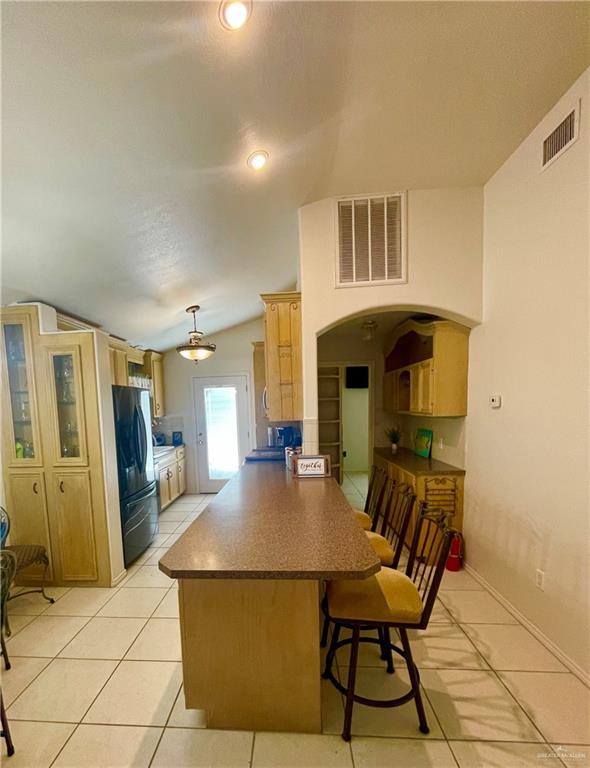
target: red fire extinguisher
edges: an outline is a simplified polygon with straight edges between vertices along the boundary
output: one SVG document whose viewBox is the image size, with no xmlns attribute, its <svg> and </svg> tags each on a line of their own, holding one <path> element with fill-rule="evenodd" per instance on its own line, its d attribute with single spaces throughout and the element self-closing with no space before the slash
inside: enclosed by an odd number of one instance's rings
<svg viewBox="0 0 590 768">
<path fill-rule="evenodd" d="M 459 571 L 462 567 L 464 548 L 464 543 L 462 535 L 460 533 L 456 533 L 452 541 L 446 564 L 446 569 L 450 571 Z"/>
</svg>

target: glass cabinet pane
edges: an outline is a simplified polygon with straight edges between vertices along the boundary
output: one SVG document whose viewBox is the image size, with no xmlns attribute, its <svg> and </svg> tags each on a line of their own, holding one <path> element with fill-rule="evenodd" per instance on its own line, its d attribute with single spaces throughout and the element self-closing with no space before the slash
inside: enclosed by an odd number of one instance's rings
<svg viewBox="0 0 590 768">
<path fill-rule="evenodd" d="M 15 443 L 14 452 L 16 459 L 35 459 L 35 448 L 32 420 L 26 357 L 25 352 L 25 342 L 23 326 L 19 324 L 4 324 L 4 333 L 11 411 Z"/>
<path fill-rule="evenodd" d="M 74 361 L 73 354 L 55 354 L 53 358 L 54 378 L 59 434 L 59 449 L 61 458 L 80 458 L 79 427 L 79 422 L 77 406 Z"/>
</svg>

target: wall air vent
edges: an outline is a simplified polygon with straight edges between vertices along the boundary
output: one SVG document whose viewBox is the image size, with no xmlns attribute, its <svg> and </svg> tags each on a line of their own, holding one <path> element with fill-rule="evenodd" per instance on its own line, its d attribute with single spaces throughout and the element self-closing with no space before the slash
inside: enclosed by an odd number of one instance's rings
<svg viewBox="0 0 590 768">
<path fill-rule="evenodd" d="M 543 141 L 543 151 L 542 170 L 556 159 L 577 139 L 579 130 L 580 104 L 578 104 Z"/>
<path fill-rule="evenodd" d="M 337 200 L 338 242 L 336 285 L 340 287 L 348 287 L 361 285 L 406 282 L 405 233 L 405 193 L 394 193 L 386 195 L 362 196 Z"/>
</svg>

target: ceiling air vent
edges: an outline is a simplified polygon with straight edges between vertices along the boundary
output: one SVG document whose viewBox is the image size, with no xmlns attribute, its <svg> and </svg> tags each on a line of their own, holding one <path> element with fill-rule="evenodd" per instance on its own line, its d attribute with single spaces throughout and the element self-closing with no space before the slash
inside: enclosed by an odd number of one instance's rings
<svg viewBox="0 0 590 768">
<path fill-rule="evenodd" d="M 543 143 L 543 158 L 542 167 L 543 169 L 556 159 L 577 139 L 578 135 L 580 108 L 579 110 L 579 103 L 546 138 Z"/>
<path fill-rule="evenodd" d="M 405 282 L 406 265 L 405 260 L 405 241 L 404 222 L 405 196 L 402 192 L 388 195 L 366 196 L 338 200 L 338 240 L 337 285 L 346 287 L 379 283 Z"/>
</svg>

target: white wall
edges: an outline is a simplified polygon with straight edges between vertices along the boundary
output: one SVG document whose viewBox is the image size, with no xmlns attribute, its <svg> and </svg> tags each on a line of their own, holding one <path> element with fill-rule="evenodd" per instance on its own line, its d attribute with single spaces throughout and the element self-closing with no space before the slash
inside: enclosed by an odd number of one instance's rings
<svg viewBox="0 0 590 768">
<path fill-rule="evenodd" d="M 402 434 L 401 445 L 413 450 L 414 446 L 414 437 L 418 428 L 424 428 L 433 430 L 433 439 L 431 451 L 432 457 L 439 460 L 460 468 L 465 468 L 465 446 L 466 418 L 446 418 L 422 416 L 417 416 L 404 414 L 397 417 L 397 421 L 401 427 Z"/>
<path fill-rule="evenodd" d="M 368 471 L 369 463 L 372 459 L 372 453 L 369 449 L 369 389 L 346 388 L 343 381 L 342 398 L 342 437 L 343 449 L 347 452 L 343 460 L 343 471 L 348 472 Z"/>
<path fill-rule="evenodd" d="M 467 444 L 465 532 L 468 562 L 587 673 L 590 669 L 589 584 L 589 375 L 588 316 L 589 300 L 589 146 L 590 70 L 586 72 L 484 187 L 484 323 L 471 332 Z M 544 172 L 539 172 L 542 140 L 582 97 L 581 138 Z M 504 402 L 500 411 L 488 408 L 488 394 L 501 393 Z M 535 569 L 545 571 L 545 592 L 535 587 Z"/>
<path fill-rule="evenodd" d="M 334 199 L 323 200 L 303 207 L 299 212 L 300 234 L 300 279 L 302 294 L 302 309 L 304 401 L 304 435 L 306 450 L 313 452 L 317 449 L 317 418 L 316 339 L 318 334 L 347 318 L 380 308 L 430 311 L 472 326 L 481 320 L 482 236 L 483 207 L 482 188 L 471 187 L 433 190 L 413 190 L 408 193 L 407 210 L 408 282 L 400 285 L 335 288 L 336 233 Z"/>
<path fill-rule="evenodd" d="M 180 418 L 186 447 L 187 491 L 191 493 L 198 492 L 196 449 L 196 420 L 194 408 L 193 379 L 224 375 L 246 374 L 249 378 L 250 410 L 250 426 L 251 444 L 254 445 L 255 425 L 254 418 L 253 353 L 252 342 L 264 340 L 264 327 L 262 317 L 214 335 L 214 340 L 217 345 L 217 351 L 212 357 L 196 366 L 177 353 L 175 349 L 166 352 L 164 356 L 165 395 L 166 414 L 168 419 Z"/>
</svg>

